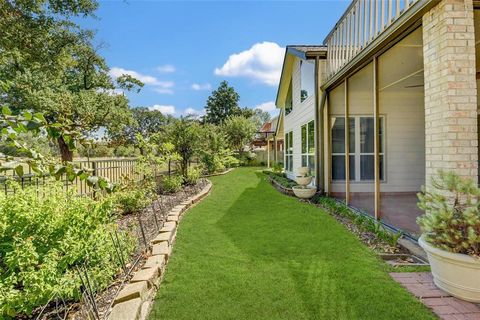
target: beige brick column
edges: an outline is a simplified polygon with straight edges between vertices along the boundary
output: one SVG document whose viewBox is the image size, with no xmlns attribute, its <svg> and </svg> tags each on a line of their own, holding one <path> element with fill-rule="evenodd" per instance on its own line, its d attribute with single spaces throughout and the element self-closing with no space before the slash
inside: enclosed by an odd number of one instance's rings
<svg viewBox="0 0 480 320">
<path fill-rule="evenodd" d="M 425 85 L 425 118 L 426 152 L 426 182 L 428 187 L 432 176 L 436 174 L 439 169 L 452 170 L 465 177 L 470 177 L 477 180 L 478 171 L 477 100 L 475 52 L 474 17 L 472 0 L 442 0 L 439 4 L 426 13 L 423 18 L 424 65 Z"/>
</svg>

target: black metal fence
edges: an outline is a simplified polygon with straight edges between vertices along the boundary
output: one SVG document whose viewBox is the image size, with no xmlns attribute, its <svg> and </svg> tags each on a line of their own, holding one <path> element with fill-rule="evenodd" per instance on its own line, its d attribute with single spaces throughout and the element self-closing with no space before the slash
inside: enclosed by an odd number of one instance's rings
<svg viewBox="0 0 480 320">
<path fill-rule="evenodd" d="M 108 178 L 111 183 L 118 183 L 125 179 L 130 179 L 141 180 L 143 177 L 137 171 L 138 162 L 136 158 L 109 158 L 107 159 L 88 159 L 74 160 L 75 164 L 82 168 L 91 170 L 93 175 Z M 24 169 L 27 173 L 20 177 L 13 170 L 7 171 L 0 177 L 0 186 L 5 194 L 13 193 L 14 191 L 6 182 L 12 179 L 18 183 L 22 189 L 29 186 L 34 186 L 38 188 L 46 184 L 51 180 L 51 176 L 43 176 L 33 173 L 30 167 Z M 90 195 L 94 192 L 93 188 L 88 185 L 86 181 L 77 177 L 73 181 L 69 181 L 66 176 L 62 176 L 60 180 L 66 190 L 76 188 L 79 195 Z M 166 169 L 158 168 L 159 174 L 168 170 Z"/>
</svg>

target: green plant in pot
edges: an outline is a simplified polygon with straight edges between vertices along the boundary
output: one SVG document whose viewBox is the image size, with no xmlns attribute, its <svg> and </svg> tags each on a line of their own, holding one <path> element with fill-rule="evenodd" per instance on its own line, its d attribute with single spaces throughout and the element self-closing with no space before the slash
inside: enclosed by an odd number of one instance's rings
<svg viewBox="0 0 480 320">
<path fill-rule="evenodd" d="M 296 196 L 303 199 L 308 199 L 312 197 L 313 197 L 316 192 L 316 188 L 308 185 L 311 183 L 313 177 L 310 173 L 310 169 L 307 167 L 301 167 L 297 169 L 297 173 L 298 173 L 295 180 L 298 185 L 291 188 Z"/>
<path fill-rule="evenodd" d="M 474 302 L 480 302 L 480 204 L 478 200 L 480 190 L 475 181 L 461 177 L 452 172 L 439 171 L 438 176 L 433 179 L 431 186 L 427 189 L 423 188 L 422 192 L 418 194 L 419 201 L 418 206 L 426 213 L 416 219 L 422 231 L 419 243 L 427 253 L 430 262 L 435 284 L 440 288 L 458 298 Z"/>
</svg>

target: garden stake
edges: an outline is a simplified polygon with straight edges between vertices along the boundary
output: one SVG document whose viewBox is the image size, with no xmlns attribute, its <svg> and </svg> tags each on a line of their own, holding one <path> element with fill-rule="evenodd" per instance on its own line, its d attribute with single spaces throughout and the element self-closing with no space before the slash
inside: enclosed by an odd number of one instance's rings
<svg viewBox="0 0 480 320">
<path fill-rule="evenodd" d="M 116 240 L 119 250 L 119 254 L 123 265 L 126 266 L 126 262 L 124 258 L 123 249 L 120 242 L 117 230 L 115 230 L 115 236 Z"/>
<path fill-rule="evenodd" d="M 144 242 L 145 248 L 146 249 L 148 249 L 147 239 L 146 238 L 144 230 L 142 221 L 140 215 L 141 214 L 137 214 L 137 219 L 138 219 L 141 232 L 142 237 Z"/>
<path fill-rule="evenodd" d="M 119 264 L 120 264 L 125 274 L 126 274 L 126 271 L 125 266 L 123 262 L 123 260 L 120 254 L 119 249 L 114 239 L 112 234 L 110 232 L 110 237 L 111 237 L 115 252 L 116 252 L 118 260 L 119 260 Z"/>
<path fill-rule="evenodd" d="M 87 269 L 86 269 L 85 265 L 83 266 L 86 280 L 87 286 L 88 284 L 88 289 L 89 289 L 93 304 L 94 311 L 97 318 L 98 319 L 100 319 L 99 312 L 98 314 L 98 309 L 96 303 L 92 286 L 91 287 L 90 281 L 88 275 Z"/>
<path fill-rule="evenodd" d="M 155 208 L 154 203 L 153 201 L 151 205 L 152 209 L 152 212 L 155 224 L 157 228 L 157 231 L 158 233 L 160 229 L 159 226 L 157 218 Z"/>
</svg>

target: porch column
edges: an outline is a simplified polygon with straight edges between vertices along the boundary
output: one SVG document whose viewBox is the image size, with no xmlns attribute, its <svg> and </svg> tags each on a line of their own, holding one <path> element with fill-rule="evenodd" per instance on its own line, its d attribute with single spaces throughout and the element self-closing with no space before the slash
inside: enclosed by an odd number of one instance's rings
<svg viewBox="0 0 480 320">
<path fill-rule="evenodd" d="M 349 140 L 350 136 L 349 131 L 349 110 L 348 87 L 348 78 L 345 78 L 344 83 L 345 93 L 344 91 L 345 117 L 344 127 L 345 129 L 345 136 L 344 140 L 345 144 L 345 195 L 345 201 L 347 205 L 349 204 L 350 196 L 350 152 L 349 148 L 350 144 Z"/>
<path fill-rule="evenodd" d="M 270 139 L 267 138 L 267 168 L 270 168 Z"/>
<path fill-rule="evenodd" d="M 472 0 L 443 0 L 423 16 L 423 22 L 425 97 L 426 178 L 427 189 L 439 169 L 451 170 L 464 177 L 468 177 L 477 180 L 478 174 L 477 98 L 475 52 L 474 15 Z"/>
</svg>

